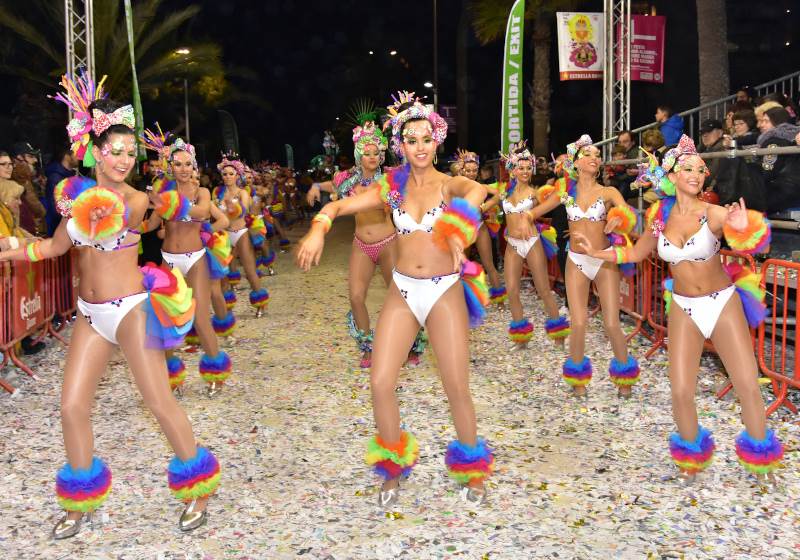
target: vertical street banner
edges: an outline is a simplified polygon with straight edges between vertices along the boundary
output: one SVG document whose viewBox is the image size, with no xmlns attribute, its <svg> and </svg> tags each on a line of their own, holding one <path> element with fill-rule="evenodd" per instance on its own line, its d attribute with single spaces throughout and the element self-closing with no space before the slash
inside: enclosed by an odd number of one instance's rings
<svg viewBox="0 0 800 560">
<path fill-rule="evenodd" d="M 631 15 L 631 80 L 658 83 L 663 83 L 664 79 L 665 30 L 666 18 L 662 16 Z"/>
<path fill-rule="evenodd" d="M 502 153 L 508 153 L 510 144 L 518 142 L 522 139 L 523 133 L 522 108 L 523 106 L 522 99 L 524 87 L 523 78 L 523 40 L 525 5 L 524 0 L 516 0 L 511 9 L 507 24 L 504 49 L 502 106 L 501 111 L 501 149 Z"/>
<path fill-rule="evenodd" d="M 559 72 L 561 81 L 602 79 L 603 74 L 605 50 L 604 39 L 604 13 L 597 13 L 558 12 L 556 16 L 559 60 Z"/>
</svg>

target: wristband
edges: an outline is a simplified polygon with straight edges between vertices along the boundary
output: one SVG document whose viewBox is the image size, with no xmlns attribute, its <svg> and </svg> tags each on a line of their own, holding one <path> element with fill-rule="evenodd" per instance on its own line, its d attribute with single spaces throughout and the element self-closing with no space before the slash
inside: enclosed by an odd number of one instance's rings
<svg viewBox="0 0 800 560">
<path fill-rule="evenodd" d="M 26 246 L 26 259 L 30 262 L 37 262 L 43 259 L 43 256 L 41 252 L 39 246 L 41 241 L 37 241 Z"/>
<path fill-rule="evenodd" d="M 9 242 L 9 246 L 11 250 L 19 249 L 20 245 L 19 240 L 15 237 L 13 236 L 8 238 Z"/>
<path fill-rule="evenodd" d="M 628 256 L 629 248 L 627 247 L 622 247 L 616 246 L 613 248 L 616 255 L 616 264 L 624 264 L 629 262 L 629 254 Z"/>
<path fill-rule="evenodd" d="M 311 223 L 321 223 L 325 229 L 325 234 L 331 229 L 333 220 L 326 214 L 321 212 L 316 214 Z"/>
</svg>

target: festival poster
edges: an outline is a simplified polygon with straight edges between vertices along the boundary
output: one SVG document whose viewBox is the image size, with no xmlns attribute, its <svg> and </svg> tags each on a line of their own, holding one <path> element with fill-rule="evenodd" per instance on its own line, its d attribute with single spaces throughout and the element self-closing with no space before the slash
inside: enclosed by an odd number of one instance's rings
<svg viewBox="0 0 800 560">
<path fill-rule="evenodd" d="M 666 18 L 662 16 L 632 15 L 631 20 L 632 29 L 631 38 L 631 80 L 658 83 L 663 83 L 665 40 L 665 32 Z"/>
<path fill-rule="evenodd" d="M 604 13 L 591 13 L 557 12 L 557 29 L 559 60 L 560 81 L 602 79 L 604 64 Z"/>
</svg>

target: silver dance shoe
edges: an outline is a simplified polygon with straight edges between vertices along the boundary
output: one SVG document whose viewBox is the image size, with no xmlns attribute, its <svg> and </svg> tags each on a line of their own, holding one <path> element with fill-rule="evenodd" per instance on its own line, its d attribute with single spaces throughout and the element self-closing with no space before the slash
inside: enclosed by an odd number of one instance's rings
<svg viewBox="0 0 800 560">
<path fill-rule="evenodd" d="M 258 308 L 255 315 L 256 318 L 259 318 L 263 316 L 263 308 Z"/>
<path fill-rule="evenodd" d="M 218 394 L 222 391 L 223 384 L 220 382 L 214 381 L 207 384 L 207 397 L 213 397 Z"/>
<path fill-rule="evenodd" d="M 62 517 L 52 530 L 52 537 L 56 540 L 60 540 L 70 538 L 76 535 L 80 530 L 83 523 L 92 524 L 93 512 L 87 512 L 77 519 L 69 519 L 66 514 Z"/>
<path fill-rule="evenodd" d="M 195 511 L 194 508 L 196 504 L 196 500 L 193 500 L 184 510 L 179 520 L 179 529 L 183 532 L 189 532 L 207 523 L 208 515 L 206 510 L 200 511 Z"/>
<path fill-rule="evenodd" d="M 478 507 L 484 504 L 486 499 L 486 490 L 475 488 L 467 486 L 463 486 L 461 492 L 461 499 L 468 505 Z"/>
<path fill-rule="evenodd" d="M 400 490 L 399 486 L 388 490 L 381 490 L 378 495 L 378 503 L 379 507 L 384 508 L 388 508 L 396 504 L 399 498 L 399 490 Z"/>
</svg>

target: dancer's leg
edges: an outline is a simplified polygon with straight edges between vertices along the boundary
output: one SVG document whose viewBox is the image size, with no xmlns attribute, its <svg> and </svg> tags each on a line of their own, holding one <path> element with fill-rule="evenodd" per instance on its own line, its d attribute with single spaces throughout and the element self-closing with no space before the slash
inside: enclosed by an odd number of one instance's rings
<svg viewBox="0 0 800 560">
<path fill-rule="evenodd" d="M 222 290 L 222 284 L 221 280 L 210 280 L 210 295 L 211 303 L 215 315 L 219 318 L 227 316 L 228 310 L 224 298 Z"/>
<path fill-rule="evenodd" d="M 595 279 L 602 312 L 604 329 L 611 343 L 614 355 L 618 360 L 623 361 L 627 359 L 627 343 L 625 335 L 622 330 L 620 321 L 619 296 L 620 274 L 617 268 L 602 266 Z"/>
<path fill-rule="evenodd" d="M 501 284 L 500 280 L 500 276 L 494 264 L 492 248 L 491 236 L 488 231 L 488 227 L 484 225 L 483 227 L 479 228 L 476 243 L 481 263 L 490 281 L 492 287 L 499 288 Z"/>
<path fill-rule="evenodd" d="M 527 260 L 528 267 L 531 272 L 536 290 L 544 305 L 547 314 L 549 318 L 554 319 L 559 316 L 557 303 L 550 286 L 547 263 L 541 240 L 532 247 L 528 253 Z"/>
<path fill-rule="evenodd" d="M 504 265 L 503 270 L 508 298 L 509 307 L 513 321 L 520 321 L 524 316 L 524 311 L 521 303 L 520 292 L 521 279 L 523 260 L 511 245 L 507 243 L 504 258 Z"/>
<path fill-rule="evenodd" d="M 689 443 L 696 440 L 698 433 L 698 418 L 695 403 L 695 392 L 700 359 L 703 350 L 704 338 L 690 317 L 677 305 L 672 302 L 668 323 L 668 348 L 669 370 L 673 417 L 681 438 Z"/>
<path fill-rule="evenodd" d="M 236 245 L 237 255 L 244 270 L 252 291 L 261 290 L 260 280 L 257 274 L 254 250 L 248 234 L 241 236 Z"/>
<path fill-rule="evenodd" d="M 212 327 L 210 314 L 211 294 L 209 274 L 206 259 L 202 258 L 192 266 L 186 277 L 187 284 L 192 288 L 196 304 L 194 321 L 193 325 L 201 343 L 204 353 L 215 357 L 219 352 L 218 340 Z M 222 302 L 224 309 L 224 298 Z"/>
</svg>

